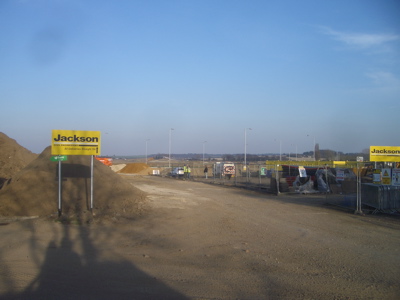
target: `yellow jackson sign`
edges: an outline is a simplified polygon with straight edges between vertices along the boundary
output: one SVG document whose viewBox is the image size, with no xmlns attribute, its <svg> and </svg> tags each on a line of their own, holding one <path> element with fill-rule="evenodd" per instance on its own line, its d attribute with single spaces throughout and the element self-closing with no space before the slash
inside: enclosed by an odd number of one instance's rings
<svg viewBox="0 0 400 300">
<path fill-rule="evenodd" d="M 370 146 L 370 161 L 378 161 L 395 162 L 399 162 L 400 160 L 400 147 L 390 146 Z"/>
<path fill-rule="evenodd" d="M 53 155 L 100 155 L 100 131 L 87 131 L 65 130 L 52 130 L 51 153 Z"/>
</svg>

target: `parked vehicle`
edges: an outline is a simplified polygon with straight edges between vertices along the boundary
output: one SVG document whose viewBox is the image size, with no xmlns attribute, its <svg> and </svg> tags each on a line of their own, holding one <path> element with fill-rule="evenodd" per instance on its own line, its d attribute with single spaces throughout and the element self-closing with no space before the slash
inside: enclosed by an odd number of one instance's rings
<svg viewBox="0 0 400 300">
<path fill-rule="evenodd" d="M 170 174 L 173 177 L 183 177 L 184 175 L 184 171 L 183 167 L 177 167 L 173 169 Z"/>
</svg>

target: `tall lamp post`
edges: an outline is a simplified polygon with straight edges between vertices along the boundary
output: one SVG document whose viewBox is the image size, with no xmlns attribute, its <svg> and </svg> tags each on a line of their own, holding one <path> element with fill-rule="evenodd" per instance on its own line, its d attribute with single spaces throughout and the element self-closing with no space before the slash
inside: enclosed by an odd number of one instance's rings
<svg viewBox="0 0 400 300">
<path fill-rule="evenodd" d="M 244 141 L 245 139 L 244 144 L 245 144 L 244 147 L 244 163 L 246 169 L 247 167 L 247 156 L 246 158 L 247 152 L 247 130 L 252 130 L 252 128 L 245 128 L 244 131 Z"/>
<path fill-rule="evenodd" d="M 148 159 L 147 161 L 147 156 L 148 142 L 150 139 L 146 139 L 145 142 L 145 151 L 146 165 L 147 163 Z"/>
<path fill-rule="evenodd" d="M 205 143 L 207 143 L 207 141 L 204 141 L 203 144 L 203 166 L 205 163 Z"/>
<path fill-rule="evenodd" d="M 171 166 L 171 140 L 172 130 L 174 130 L 174 128 L 170 128 L 169 133 L 169 169 Z"/>
</svg>

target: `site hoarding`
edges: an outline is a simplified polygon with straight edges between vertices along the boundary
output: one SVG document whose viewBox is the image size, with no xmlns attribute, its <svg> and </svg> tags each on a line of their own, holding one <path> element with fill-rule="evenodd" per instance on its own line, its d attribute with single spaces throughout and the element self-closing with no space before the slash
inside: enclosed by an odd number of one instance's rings
<svg viewBox="0 0 400 300">
<path fill-rule="evenodd" d="M 52 130 L 51 151 L 51 155 L 100 155 L 100 131 L 89 131 L 67 130 Z"/>
<path fill-rule="evenodd" d="M 370 161 L 389 162 L 399 162 L 400 160 L 400 147 L 394 146 L 370 146 Z"/>
<path fill-rule="evenodd" d="M 385 185 L 391 185 L 391 178 L 392 180 L 391 169 L 389 168 L 385 168 L 383 169 L 382 170 L 382 184 Z"/>
<path fill-rule="evenodd" d="M 392 185 L 395 186 L 400 186 L 400 169 L 396 168 L 394 169 L 392 169 Z"/>
<path fill-rule="evenodd" d="M 381 169 L 374 169 L 373 172 L 372 176 L 373 175 L 372 179 L 374 184 L 381 184 L 382 182 L 382 176 Z"/>
<path fill-rule="evenodd" d="M 345 177 L 345 173 L 344 170 L 336 170 L 336 180 L 339 181 L 344 181 Z"/>
<path fill-rule="evenodd" d="M 299 173 L 300 177 L 304 178 L 307 177 L 306 169 L 302 166 L 299 166 Z"/>
</svg>

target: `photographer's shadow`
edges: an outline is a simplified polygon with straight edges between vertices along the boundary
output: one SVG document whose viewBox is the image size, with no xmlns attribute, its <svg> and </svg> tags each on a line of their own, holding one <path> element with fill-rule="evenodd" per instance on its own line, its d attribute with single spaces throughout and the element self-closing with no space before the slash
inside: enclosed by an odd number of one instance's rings
<svg viewBox="0 0 400 300">
<path fill-rule="evenodd" d="M 188 298 L 168 287 L 162 282 L 138 269 L 129 261 L 123 260 L 119 262 L 107 261 L 99 261 L 98 257 L 98 252 L 90 241 L 87 227 L 80 227 L 80 242 L 84 249 L 84 255 L 80 255 L 73 250 L 73 242 L 70 237 L 69 229 L 69 225 L 63 225 L 63 236 L 59 247 L 54 240 L 50 242 L 47 248 L 46 255 L 39 274 L 29 285 L 21 295 L 14 295 L 10 298 L 16 297 L 20 299 L 186 299 Z"/>
</svg>

